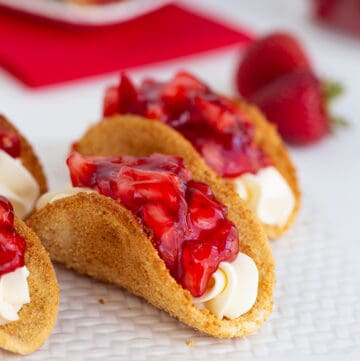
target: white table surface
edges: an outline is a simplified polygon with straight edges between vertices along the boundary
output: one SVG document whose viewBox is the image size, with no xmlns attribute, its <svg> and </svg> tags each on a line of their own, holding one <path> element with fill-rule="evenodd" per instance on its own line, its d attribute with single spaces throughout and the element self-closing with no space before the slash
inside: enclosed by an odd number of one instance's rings
<svg viewBox="0 0 360 361">
<path fill-rule="evenodd" d="M 263 359 L 272 360 L 339 359 L 360 360 L 360 235 L 358 230 L 360 203 L 360 130 L 360 40 L 327 31 L 313 23 L 308 14 L 307 1 L 215 0 L 205 0 L 200 5 L 215 14 L 220 14 L 235 24 L 239 23 L 260 32 L 282 29 L 290 30 L 297 34 L 305 44 L 319 73 L 341 81 L 346 88 L 346 95 L 336 103 L 335 111 L 351 120 L 351 128 L 338 132 L 320 144 L 305 148 L 290 148 L 298 169 L 303 193 L 303 206 L 297 223 L 287 235 L 272 245 L 277 265 L 276 307 L 271 318 L 258 333 L 243 340 L 217 340 L 197 333 L 124 291 L 79 276 L 58 266 L 56 268 L 62 291 L 59 319 L 53 334 L 41 350 L 26 358 L 28 360 L 92 360 L 199 359 Z M 82 134 L 87 126 L 100 118 L 102 97 L 105 86 L 116 81 L 117 73 L 34 91 L 25 87 L 5 72 L 0 69 L 0 111 L 12 120 L 32 142 L 44 163 L 51 189 L 67 183 L 67 173 L 63 163 L 70 143 Z M 231 94 L 234 90 L 232 81 L 238 56 L 238 49 L 230 48 L 225 50 L 138 69 L 130 72 L 135 79 L 148 75 L 166 79 L 179 69 L 186 69 L 200 76 L 219 91 Z M 0 360 L 17 360 L 22 358 L 0 351 Z M 190 348 L 185 344 L 189 338 L 196 344 Z M 98 298 L 105 298 L 105 305 L 98 305 Z"/>
</svg>

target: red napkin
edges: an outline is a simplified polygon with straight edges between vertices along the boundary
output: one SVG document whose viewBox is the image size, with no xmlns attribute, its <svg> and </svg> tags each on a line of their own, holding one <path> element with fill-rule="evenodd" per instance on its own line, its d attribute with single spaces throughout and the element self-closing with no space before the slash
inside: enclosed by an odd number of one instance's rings
<svg viewBox="0 0 360 361">
<path fill-rule="evenodd" d="M 250 35 L 240 30 L 236 30 L 206 17 L 175 5 L 168 5 L 153 12 L 127 22 L 109 26 L 96 27 L 70 26 L 8 12 L 0 11 L 0 64 L 18 78 L 29 86 L 36 87 L 59 83 L 137 66 L 163 61 L 227 46 L 234 44 L 246 44 L 250 39 Z"/>
</svg>

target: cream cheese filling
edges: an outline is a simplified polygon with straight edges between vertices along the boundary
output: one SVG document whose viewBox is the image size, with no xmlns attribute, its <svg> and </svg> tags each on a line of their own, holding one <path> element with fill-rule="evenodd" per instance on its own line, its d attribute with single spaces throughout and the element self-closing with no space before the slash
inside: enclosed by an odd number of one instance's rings
<svg viewBox="0 0 360 361">
<path fill-rule="evenodd" d="M 243 253 L 239 253 L 233 262 L 221 262 L 217 270 L 213 275 L 209 282 L 209 286 L 206 292 L 201 297 L 193 298 L 194 304 L 200 308 L 205 308 L 215 315 L 219 318 L 225 317 L 229 319 L 235 319 L 249 311 L 255 303 L 257 298 L 259 278 L 259 273 L 256 264 L 250 257 Z"/>
<path fill-rule="evenodd" d="M 40 193 L 40 189 L 38 183 L 32 175 L 22 164 L 20 159 L 13 158 L 1 149 L 0 151 L 0 194 L 8 199 L 12 204 L 16 215 L 20 218 L 24 218 L 31 212 Z"/>
<path fill-rule="evenodd" d="M 10 322 L 20 319 L 18 314 L 24 305 L 30 302 L 30 297 L 29 288 L 27 280 L 29 272 L 26 266 L 23 266 L 13 271 L 0 276 L 0 326 Z"/>
<path fill-rule="evenodd" d="M 239 195 L 254 211 L 261 222 L 268 225 L 272 225 L 285 226 L 295 206 L 295 197 L 290 187 L 285 179 L 275 167 L 270 166 L 265 168 L 260 169 L 257 174 L 253 174 L 247 173 L 239 177 L 234 180 L 236 189 Z"/>
</svg>

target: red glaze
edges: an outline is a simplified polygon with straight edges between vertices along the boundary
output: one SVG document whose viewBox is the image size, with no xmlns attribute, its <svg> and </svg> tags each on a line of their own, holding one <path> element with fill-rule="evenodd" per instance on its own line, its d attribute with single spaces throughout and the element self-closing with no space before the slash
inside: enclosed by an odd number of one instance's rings
<svg viewBox="0 0 360 361">
<path fill-rule="evenodd" d="M 190 291 L 193 296 L 200 296 L 205 292 L 210 277 L 217 269 L 220 262 L 225 261 L 230 262 L 235 259 L 239 251 L 238 233 L 233 223 L 226 218 L 227 208 L 216 200 L 209 186 L 191 179 L 191 172 L 184 167 L 183 159 L 179 157 L 156 154 L 146 157 L 86 157 L 74 152 L 67 160 L 73 185 L 93 188 L 101 194 L 118 201 L 132 212 L 152 235 L 152 241 L 160 256 L 164 261 L 172 276 L 186 289 Z"/>
<path fill-rule="evenodd" d="M 104 115 L 109 116 L 117 113 L 124 114 L 130 113 L 142 115 L 147 118 L 160 120 L 178 131 L 190 141 L 211 168 L 223 177 L 236 177 L 244 173 L 255 173 L 261 168 L 271 164 L 271 160 L 254 144 L 254 127 L 241 110 L 226 98 L 215 93 L 207 86 L 191 75 L 185 72 L 179 72 L 170 82 L 159 82 L 152 80 L 145 80 L 137 89 L 125 74 L 121 75 L 120 84 L 107 89 L 104 101 Z"/>
<path fill-rule="evenodd" d="M 0 129 L 0 150 L 2 150 L 9 154 L 11 157 L 16 158 L 20 157 L 21 149 L 21 145 L 20 140 L 18 136 L 12 132 L 5 130 Z"/>
<path fill-rule="evenodd" d="M 14 218 L 13 208 L 10 202 L 4 197 L 0 195 L 0 276 L 16 270 L 16 269 L 25 265 L 24 259 L 24 255 L 26 248 L 26 243 L 23 237 L 17 233 L 13 226 Z"/>
</svg>

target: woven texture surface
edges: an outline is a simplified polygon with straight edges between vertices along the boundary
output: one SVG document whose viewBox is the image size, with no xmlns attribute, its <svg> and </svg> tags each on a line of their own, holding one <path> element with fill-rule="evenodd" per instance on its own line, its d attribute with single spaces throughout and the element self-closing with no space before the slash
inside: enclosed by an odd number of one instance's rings
<svg viewBox="0 0 360 361">
<path fill-rule="evenodd" d="M 305 186 L 304 205 L 295 227 L 282 239 L 272 243 L 274 254 L 277 264 L 277 282 L 274 313 L 269 321 L 254 335 L 242 340 L 218 340 L 198 333 L 125 291 L 110 285 L 100 283 L 56 265 L 56 269 L 61 288 L 61 304 L 59 318 L 54 332 L 42 348 L 25 359 L 31 361 L 66 360 L 156 360 L 160 359 L 177 360 L 190 359 L 194 360 L 240 359 L 276 359 L 298 357 L 305 359 L 312 355 L 324 356 L 328 359 L 336 359 L 341 355 L 360 354 L 360 275 L 354 256 L 360 251 L 360 245 L 354 242 L 349 248 L 339 241 L 338 225 L 327 216 L 313 189 Z M 66 170 L 57 154 L 46 152 L 47 144 L 39 146 L 50 178 L 52 189 L 63 185 L 67 179 Z M 0 360 L 13 361 L 23 359 L 0 350 Z M 194 343 L 192 347 L 187 344 L 190 340 Z M 65 142 L 59 148 L 68 146 Z"/>
</svg>

